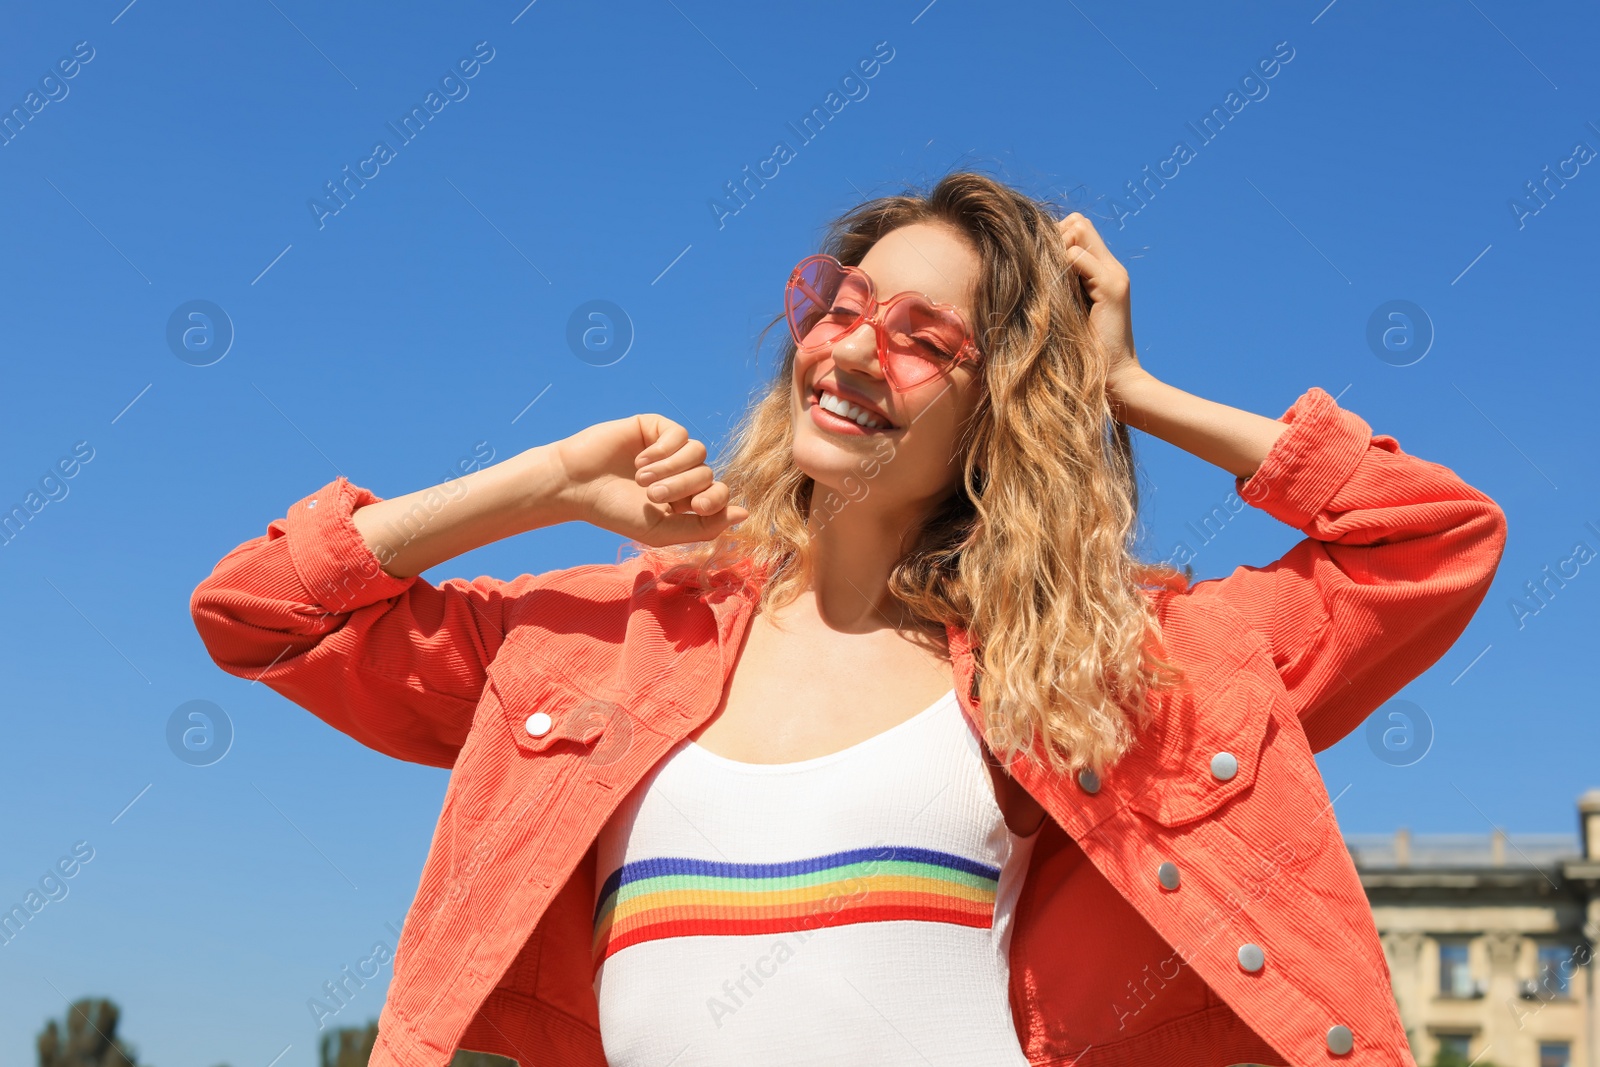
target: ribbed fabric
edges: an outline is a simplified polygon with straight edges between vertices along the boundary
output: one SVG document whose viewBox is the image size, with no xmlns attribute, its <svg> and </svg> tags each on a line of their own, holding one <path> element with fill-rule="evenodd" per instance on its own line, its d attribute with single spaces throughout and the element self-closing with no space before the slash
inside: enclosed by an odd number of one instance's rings
<svg viewBox="0 0 1600 1067">
<path fill-rule="evenodd" d="M 1289 424 L 1255 474 L 1234 482 L 1244 500 L 1306 534 L 1280 559 L 1188 587 L 1152 591 L 1167 653 L 1191 673 L 1193 692 L 1156 701 L 1151 728 L 1093 792 L 1031 758 L 1017 761 L 1014 776 L 1050 812 L 1017 907 L 1010 953 L 1010 994 L 1022 1047 L 1031 1065 L 1217 1067 L 1237 1063 L 1411 1065 L 1375 926 L 1311 753 L 1333 744 L 1451 648 L 1485 595 L 1505 547 L 1506 517 L 1493 501 L 1440 464 L 1414 457 L 1313 386 L 1279 420 Z M 191 611 L 205 647 L 224 671 L 267 685 L 373 750 L 454 771 L 397 954 L 371 1067 L 445 1067 L 457 1045 L 540 1063 L 604 1067 L 592 973 L 595 844 L 607 819 L 627 794 L 712 712 L 729 679 L 761 579 L 700 599 L 656 580 L 639 559 L 503 579 L 389 579 L 350 521 L 352 510 L 378 497 L 338 477 L 226 555 L 192 594 Z M 982 708 L 968 696 L 976 667 L 970 634 L 948 623 L 955 689 L 970 722 L 982 724 Z M 1326 1033 L 1335 1024 L 1354 1031 L 1354 1052 L 1332 1055 Z M 1221 750 L 1237 757 L 1239 772 L 1223 781 L 1210 774 L 1210 758 Z M 1262 948 L 1266 965 L 1248 973 L 1236 961 L 1241 943 Z M 552 730 L 535 738 L 522 725 L 535 709 L 552 715 Z M 1162 861 L 1181 868 L 1181 887 L 1169 891 L 1154 876 Z"/>
<path fill-rule="evenodd" d="M 785 764 L 745 764 L 714 755 L 695 742 L 680 742 L 613 814 L 597 840 L 593 954 L 603 1044 L 611 1067 L 741 1067 L 745 1064 L 871 1063 L 878 1066 L 1025 1067 L 1008 998 L 1011 919 L 1034 839 L 1016 836 L 1005 825 L 978 739 L 953 692 L 888 730 L 827 756 Z"/>
<path fill-rule="evenodd" d="M 617 951 L 644 941 L 687 936 L 735 936 L 793 931 L 808 921 L 819 927 L 902 920 L 950 923 L 987 929 L 992 925 L 1000 869 L 936 850 L 899 846 L 845 850 L 795 861 L 744 864 L 666 857 L 632 862 L 616 871 L 604 882 L 595 929 L 597 967 Z"/>
</svg>

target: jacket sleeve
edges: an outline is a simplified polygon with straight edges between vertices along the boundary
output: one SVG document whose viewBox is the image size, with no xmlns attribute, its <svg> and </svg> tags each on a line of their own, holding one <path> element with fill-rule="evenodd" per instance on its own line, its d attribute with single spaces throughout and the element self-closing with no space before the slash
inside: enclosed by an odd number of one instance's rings
<svg viewBox="0 0 1600 1067">
<path fill-rule="evenodd" d="M 350 519 L 355 509 L 382 499 L 340 477 L 294 504 L 285 517 L 272 521 L 264 534 L 242 543 L 225 556 L 191 594 L 191 615 L 206 649 L 223 671 L 264 684 L 370 748 L 401 760 L 450 768 L 466 738 L 487 671 L 505 635 L 505 603 L 542 580 L 527 574 L 509 583 L 494 578 L 448 579 L 435 586 L 419 576 L 397 578 L 387 574 Z"/>
<path fill-rule="evenodd" d="M 1369 425 L 1319 387 L 1310 387 L 1278 420 L 1289 424 L 1255 473 L 1234 483 L 1242 499 L 1308 535 L 1280 558 L 1264 567 L 1240 566 L 1227 577 L 1195 583 L 1187 595 L 1228 605 L 1263 636 L 1314 752 L 1331 746 L 1445 653 L 1462 633 L 1488 590 L 1505 547 L 1506 521 L 1501 507 L 1443 466 L 1405 453 L 1391 435 L 1373 435 Z"/>
</svg>

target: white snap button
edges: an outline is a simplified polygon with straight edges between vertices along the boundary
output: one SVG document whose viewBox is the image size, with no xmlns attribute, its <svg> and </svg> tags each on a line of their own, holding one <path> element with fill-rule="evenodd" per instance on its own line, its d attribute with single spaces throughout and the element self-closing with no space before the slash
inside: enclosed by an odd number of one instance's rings
<svg viewBox="0 0 1600 1067">
<path fill-rule="evenodd" d="M 1260 946 L 1248 943 L 1239 947 L 1237 954 L 1238 962 L 1243 969 L 1250 972 L 1258 972 L 1264 965 L 1264 953 Z"/>
<path fill-rule="evenodd" d="M 541 737 L 548 733 L 552 725 L 552 720 L 549 714 L 541 711 L 529 715 L 525 722 L 525 728 L 528 734 L 534 737 Z"/>
<path fill-rule="evenodd" d="M 1176 890 L 1179 886 L 1181 881 L 1179 868 L 1173 863 L 1168 861 L 1160 864 L 1157 869 L 1157 878 L 1160 885 L 1164 888 L 1170 890 Z"/>
<path fill-rule="evenodd" d="M 1336 1055 L 1344 1055 L 1350 1053 L 1353 1047 L 1353 1033 L 1349 1027 L 1342 1025 L 1335 1025 L 1329 1029 L 1326 1035 L 1326 1041 L 1329 1051 Z"/>
<path fill-rule="evenodd" d="M 1214 755 L 1211 761 L 1210 767 L 1212 775 L 1219 780 L 1225 781 L 1234 777 L 1238 769 L 1238 760 L 1232 753 L 1224 751 Z"/>
</svg>

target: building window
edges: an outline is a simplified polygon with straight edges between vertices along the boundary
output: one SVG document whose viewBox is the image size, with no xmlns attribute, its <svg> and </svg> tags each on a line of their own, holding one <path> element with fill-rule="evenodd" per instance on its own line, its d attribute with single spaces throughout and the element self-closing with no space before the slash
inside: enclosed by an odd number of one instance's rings
<svg viewBox="0 0 1600 1067">
<path fill-rule="evenodd" d="M 1465 1067 L 1471 1061 L 1470 1050 L 1472 1035 L 1467 1033 L 1441 1033 L 1437 1035 L 1438 1049 L 1435 1065 L 1454 1067 Z"/>
<path fill-rule="evenodd" d="M 1468 943 L 1464 938 L 1439 941 L 1440 995 L 1446 997 L 1472 997 L 1476 995 L 1476 988 L 1468 967 Z"/>
<path fill-rule="evenodd" d="M 1537 988 L 1540 995 L 1545 997 L 1570 996 L 1570 980 L 1573 969 L 1573 952 L 1568 946 L 1560 944 L 1549 944 L 1538 947 L 1538 965 Z"/>
<path fill-rule="evenodd" d="M 1539 1067 L 1570 1067 L 1571 1061 L 1571 1047 L 1569 1042 L 1541 1042 L 1539 1046 Z"/>
</svg>

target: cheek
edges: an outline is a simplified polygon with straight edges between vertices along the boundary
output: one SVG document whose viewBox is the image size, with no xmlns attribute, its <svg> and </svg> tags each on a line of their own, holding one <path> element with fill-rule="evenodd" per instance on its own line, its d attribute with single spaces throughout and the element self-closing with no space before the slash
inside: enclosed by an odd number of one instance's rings
<svg viewBox="0 0 1600 1067">
<path fill-rule="evenodd" d="M 971 413 L 975 405 L 974 383 L 964 380 L 941 379 L 924 384 L 902 398 L 902 409 L 914 417 L 916 429 L 927 428 L 928 435 L 952 436 L 958 432 L 961 424 Z"/>
<path fill-rule="evenodd" d="M 961 451 L 978 398 L 973 383 L 961 382 L 933 389 L 928 399 L 918 399 L 920 413 L 913 427 L 919 438 L 919 449 L 937 461 L 942 470 L 956 474 L 960 465 L 953 460 Z"/>
<path fill-rule="evenodd" d="M 791 378 L 791 385 L 793 392 L 803 395 L 807 392 L 807 384 L 815 375 L 816 366 L 825 356 L 821 354 L 797 354 L 794 360 Z"/>
<path fill-rule="evenodd" d="M 914 419 L 904 438 L 904 446 L 917 456 L 919 462 L 942 471 L 949 470 L 949 462 L 957 447 L 962 425 L 963 409 L 959 399 L 947 392 L 940 396 L 940 390 L 936 388 L 927 396 L 913 396 L 905 407 Z"/>
</svg>

